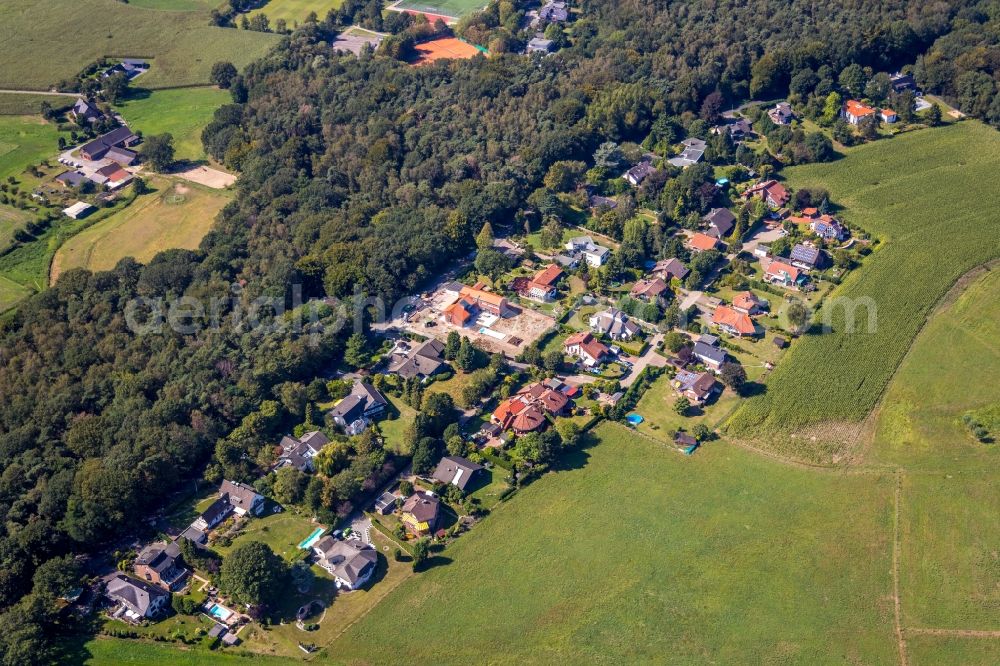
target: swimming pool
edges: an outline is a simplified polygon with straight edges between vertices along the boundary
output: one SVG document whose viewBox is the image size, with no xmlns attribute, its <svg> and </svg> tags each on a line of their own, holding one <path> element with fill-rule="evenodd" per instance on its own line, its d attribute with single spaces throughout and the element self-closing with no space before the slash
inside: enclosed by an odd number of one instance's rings
<svg viewBox="0 0 1000 666">
<path fill-rule="evenodd" d="M 314 543 L 319 540 L 326 528 L 318 527 L 305 539 L 298 545 L 298 549 L 310 549 Z"/>
<path fill-rule="evenodd" d="M 642 423 L 645 419 L 640 415 L 632 413 L 625 417 L 628 422 L 633 425 L 637 425 Z"/>
<path fill-rule="evenodd" d="M 214 617 L 225 622 L 234 612 L 218 604 L 213 604 L 208 610 L 209 614 Z"/>
</svg>

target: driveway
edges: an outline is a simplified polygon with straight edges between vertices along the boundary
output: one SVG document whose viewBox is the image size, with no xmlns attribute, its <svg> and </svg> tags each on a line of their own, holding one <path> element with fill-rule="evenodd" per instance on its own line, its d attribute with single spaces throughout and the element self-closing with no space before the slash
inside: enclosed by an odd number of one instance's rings
<svg viewBox="0 0 1000 666">
<path fill-rule="evenodd" d="M 633 367 L 628 376 L 623 379 L 621 383 L 624 388 L 630 387 L 638 376 L 647 366 L 660 367 L 664 367 L 667 363 L 667 359 L 656 352 L 656 349 L 663 340 L 664 333 L 658 333 L 649 339 L 647 349 L 643 355 L 632 360 Z"/>
<path fill-rule="evenodd" d="M 773 229 L 769 229 L 765 228 L 753 235 L 750 240 L 746 241 L 743 245 L 743 251 L 752 254 L 758 245 L 763 244 L 769 244 L 786 235 L 787 235 L 780 226 Z"/>
</svg>

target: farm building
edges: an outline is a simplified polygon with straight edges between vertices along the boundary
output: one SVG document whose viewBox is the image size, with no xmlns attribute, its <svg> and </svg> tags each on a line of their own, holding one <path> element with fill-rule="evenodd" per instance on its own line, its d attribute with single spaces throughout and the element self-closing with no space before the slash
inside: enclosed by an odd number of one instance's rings
<svg viewBox="0 0 1000 666">
<path fill-rule="evenodd" d="M 88 160 L 94 161 L 104 158 L 111 149 L 115 148 L 128 147 L 136 144 L 140 140 L 128 127 L 124 125 L 84 145 L 80 150 L 81 155 Z"/>
<path fill-rule="evenodd" d="M 81 219 L 90 213 L 94 208 L 90 204 L 83 202 L 77 202 L 67 208 L 62 210 L 63 214 L 73 219 Z"/>
</svg>

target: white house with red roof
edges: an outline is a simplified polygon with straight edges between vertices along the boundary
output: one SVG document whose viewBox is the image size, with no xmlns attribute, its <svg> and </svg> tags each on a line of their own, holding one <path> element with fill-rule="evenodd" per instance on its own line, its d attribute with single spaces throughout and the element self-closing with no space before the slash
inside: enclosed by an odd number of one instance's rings
<svg viewBox="0 0 1000 666">
<path fill-rule="evenodd" d="M 858 125 L 864 118 L 873 116 L 877 113 L 875 108 L 868 106 L 857 100 L 846 100 L 842 113 L 844 119 L 849 123 L 853 125 Z"/>
<path fill-rule="evenodd" d="M 570 336 L 564 343 L 564 348 L 566 353 L 582 360 L 585 366 L 592 367 L 600 365 L 610 354 L 610 349 L 596 338 L 589 332 L 578 332 Z"/>
</svg>

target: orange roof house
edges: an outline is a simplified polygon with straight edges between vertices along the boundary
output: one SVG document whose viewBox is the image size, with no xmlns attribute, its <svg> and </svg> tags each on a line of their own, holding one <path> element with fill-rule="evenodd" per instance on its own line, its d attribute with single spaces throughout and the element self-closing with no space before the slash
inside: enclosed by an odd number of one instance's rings
<svg viewBox="0 0 1000 666">
<path fill-rule="evenodd" d="M 851 125 L 857 125 L 863 119 L 867 117 L 872 116 L 876 113 L 875 109 L 860 102 L 852 99 L 846 101 L 843 111 L 843 116 Z"/>
<path fill-rule="evenodd" d="M 773 208 L 779 208 L 785 205 L 791 197 L 787 189 L 775 180 L 768 180 L 756 184 L 747 189 L 741 196 L 748 200 L 755 196 L 760 196 Z"/>
<path fill-rule="evenodd" d="M 562 414 L 570 401 L 565 394 L 547 387 L 541 383 L 535 383 L 526 387 L 510 398 L 502 402 L 492 414 L 491 421 L 499 425 L 505 430 L 511 430 L 519 434 L 536 431 L 546 424 L 545 414 L 558 415 Z"/>
<path fill-rule="evenodd" d="M 554 263 L 547 266 L 536 274 L 526 285 L 526 291 L 528 295 L 534 298 L 547 299 L 554 297 L 556 293 L 556 284 L 563 275 L 563 272 L 559 265 Z"/>
<path fill-rule="evenodd" d="M 472 318 L 472 314 L 467 307 L 472 305 L 464 299 L 460 299 L 443 309 L 443 314 L 448 322 L 456 326 L 465 326 Z"/>
<path fill-rule="evenodd" d="M 630 292 L 630 296 L 643 300 L 648 301 L 654 300 L 658 298 L 668 290 L 668 285 L 660 277 L 655 277 L 651 279 L 642 279 L 636 282 Z"/>
<path fill-rule="evenodd" d="M 776 284 L 787 287 L 793 287 L 797 288 L 804 280 L 804 276 L 799 269 L 785 262 L 776 260 L 770 262 L 765 271 L 764 280 L 769 283 Z"/>
<path fill-rule="evenodd" d="M 719 306 L 713 314 L 712 323 L 724 331 L 738 337 L 751 336 L 756 334 L 756 328 L 751 318 L 746 314 L 727 306 Z"/>
<path fill-rule="evenodd" d="M 600 364 L 610 353 L 610 349 L 598 340 L 589 332 L 578 332 L 570 336 L 564 343 L 564 348 L 567 353 L 581 359 L 586 366 L 595 366 Z"/>
<path fill-rule="evenodd" d="M 704 251 L 713 250 L 718 248 L 719 242 L 717 238 L 699 232 L 694 234 L 688 241 L 687 245 L 691 249 L 699 252 Z"/>
<path fill-rule="evenodd" d="M 732 308 L 738 312 L 748 315 L 754 315 L 762 312 L 767 304 L 756 296 L 753 292 L 747 291 L 738 293 L 733 297 Z"/>
<path fill-rule="evenodd" d="M 483 290 L 478 285 L 475 287 L 463 287 L 460 292 L 460 301 L 465 301 L 482 310 L 501 317 L 508 308 L 508 302 L 506 298 L 501 295 Z"/>
</svg>

